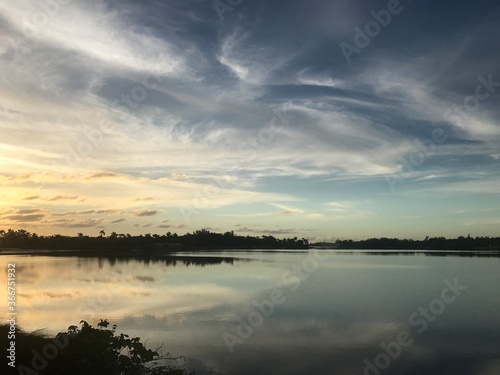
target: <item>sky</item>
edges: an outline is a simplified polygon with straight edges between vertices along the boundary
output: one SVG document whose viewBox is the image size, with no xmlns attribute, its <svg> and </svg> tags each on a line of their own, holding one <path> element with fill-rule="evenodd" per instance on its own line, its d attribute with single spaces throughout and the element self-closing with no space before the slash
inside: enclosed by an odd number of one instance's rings
<svg viewBox="0 0 500 375">
<path fill-rule="evenodd" d="M 382 236 L 420 239 L 430 236 L 499 236 L 500 221 L 500 22 L 500 4 L 496 1 L 417 1 L 295 0 L 283 1 L 247 0 L 117 1 L 19 0 L 15 2 L 0 0 L 0 229 L 24 229 L 41 234 L 98 235 L 100 231 L 137 234 L 174 232 L 180 234 L 199 229 L 258 236 L 305 237 L 311 240 L 359 239 Z"/>
</svg>

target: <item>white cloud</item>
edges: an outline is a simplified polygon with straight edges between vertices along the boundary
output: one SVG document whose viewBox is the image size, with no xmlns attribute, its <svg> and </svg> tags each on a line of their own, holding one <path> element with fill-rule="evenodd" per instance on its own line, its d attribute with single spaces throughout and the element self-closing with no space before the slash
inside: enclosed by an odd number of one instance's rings
<svg viewBox="0 0 500 375">
<path fill-rule="evenodd" d="M 494 120 L 490 119 L 487 113 L 478 109 L 486 103 L 478 100 L 478 107 L 474 110 L 467 110 L 464 106 L 465 101 L 468 96 L 474 97 L 476 87 L 480 82 L 476 79 L 470 82 L 471 91 L 462 96 L 452 93 L 444 96 L 441 89 L 435 88 L 431 80 L 424 80 L 419 76 L 426 72 L 414 68 L 414 64 L 403 64 L 399 62 L 385 60 L 377 66 L 370 66 L 360 76 L 359 81 L 369 86 L 379 96 L 393 100 L 397 103 L 392 109 L 394 113 L 398 113 L 409 119 L 428 121 L 432 123 L 446 122 L 454 126 L 472 139 L 485 141 L 500 138 L 500 127 L 496 125 Z M 456 111 L 456 106 L 462 107 L 461 111 Z M 432 59 L 436 59 L 435 55 Z M 411 71 L 412 66 L 414 71 Z"/>
<path fill-rule="evenodd" d="M 282 45 L 274 45 L 271 40 L 256 42 L 252 41 L 250 33 L 238 29 L 231 34 L 227 36 L 222 40 L 217 58 L 219 62 L 223 65 L 240 81 L 245 84 L 252 85 L 270 85 L 279 81 L 276 74 L 298 55 L 298 51 L 288 49 L 284 50 Z"/>
<path fill-rule="evenodd" d="M 76 2 L 61 6 L 49 17 L 42 10 L 38 2 L 19 0 L 14 7 L 6 3 L 0 3 L 0 10 L 8 20 L 22 32 L 28 30 L 26 25 L 36 26 L 30 34 L 31 38 L 39 43 L 46 43 L 83 54 L 115 68 L 123 68 L 131 70 L 138 70 L 160 74 L 171 74 L 183 68 L 183 62 L 166 40 L 161 40 L 147 32 L 146 28 L 138 29 L 137 24 L 133 27 L 125 22 L 126 8 L 122 8 L 122 14 L 109 10 L 104 3 L 99 1 L 90 3 Z M 47 22 L 40 22 L 40 27 L 35 23 L 38 16 L 47 18 Z"/>
<path fill-rule="evenodd" d="M 300 84 L 329 87 L 332 88 L 342 88 L 347 86 L 343 80 L 339 79 L 335 79 L 331 77 L 324 75 L 314 75 L 310 73 L 305 70 L 301 70 L 297 75 L 297 79 Z"/>
</svg>

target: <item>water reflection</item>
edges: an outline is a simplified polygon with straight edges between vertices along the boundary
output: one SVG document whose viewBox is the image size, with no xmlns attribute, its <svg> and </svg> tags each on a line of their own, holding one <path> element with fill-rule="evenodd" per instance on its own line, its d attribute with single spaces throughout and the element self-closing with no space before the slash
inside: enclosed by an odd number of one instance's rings
<svg viewBox="0 0 500 375">
<path fill-rule="evenodd" d="M 474 258 L 479 257 L 492 258 L 496 258 L 500 257 L 500 251 L 494 250 L 475 251 L 461 250 L 338 250 L 334 253 L 341 254 L 383 255 L 400 256 L 413 256 L 417 255 L 421 256 L 442 257 L 469 257 Z"/>
<path fill-rule="evenodd" d="M 136 256 L 118 257 L 114 256 L 104 257 L 98 257 L 98 264 L 101 269 L 106 261 L 112 266 L 119 265 L 123 263 L 135 262 L 147 265 L 163 264 L 169 266 L 175 266 L 179 263 L 185 266 L 198 266 L 202 267 L 210 265 L 228 264 L 232 265 L 234 262 L 234 258 L 232 257 L 199 256 L 187 256 L 178 255 L 174 256 Z"/>
<path fill-rule="evenodd" d="M 89 258 L 9 256 L 0 258 L 1 265 L 15 261 L 19 270 L 19 323 L 29 329 L 46 327 L 49 332 L 56 333 L 81 320 L 107 319 L 118 324 L 120 330 L 148 341 L 152 346 L 163 341 L 173 355 L 186 355 L 226 374 L 364 374 L 376 374 L 377 368 L 366 369 L 383 351 L 381 344 L 396 343 L 401 332 L 408 332 L 413 344 L 403 348 L 398 358 L 391 358 L 387 369 L 379 370 L 381 374 L 498 374 L 500 369 L 500 293 L 498 289 L 500 258 L 462 257 L 449 254 L 445 257 L 410 255 L 346 253 L 336 252 L 309 270 L 299 284 L 291 272 L 306 261 L 308 253 L 272 253 L 222 252 L 206 254 L 181 254 L 174 257 L 115 257 Z M 440 298 L 446 279 L 452 282 L 456 278 L 468 288 L 432 320 L 424 332 L 418 332 L 418 326 L 411 324 L 410 317 L 421 308 L 428 308 L 433 301 Z M 236 334 L 241 322 L 249 322 L 257 304 L 270 299 L 276 289 L 282 290 L 283 301 L 274 305 L 271 313 L 246 337 L 236 344 L 231 355 L 223 338 L 226 333 Z M 7 300 L 2 289 L 0 299 Z"/>
</svg>

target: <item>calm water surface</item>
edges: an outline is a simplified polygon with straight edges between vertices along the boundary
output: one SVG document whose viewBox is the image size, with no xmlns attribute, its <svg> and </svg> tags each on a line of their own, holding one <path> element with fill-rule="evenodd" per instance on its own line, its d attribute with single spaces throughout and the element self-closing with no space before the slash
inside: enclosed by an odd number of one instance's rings
<svg viewBox="0 0 500 375">
<path fill-rule="evenodd" d="M 118 331 L 138 336 L 152 348 L 163 341 L 171 355 L 187 355 L 186 365 L 201 374 L 206 366 L 225 375 L 266 374 L 471 374 L 500 375 L 500 258 L 417 255 L 376 255 L 363 253 L 319 252 L 238 252 L 185 253 L 167 258 L 120 259 L 5 255 L 0 257 L 2 269 L 14 261 L 17 267 L 18 323 L 27 330 L 42 328 L 54 334 L 83 319 L 95 324 L 102 318 L 118 325 Z M 3 287 L 0 296 L 3 302 L 8 299 Z"/>
</svg>

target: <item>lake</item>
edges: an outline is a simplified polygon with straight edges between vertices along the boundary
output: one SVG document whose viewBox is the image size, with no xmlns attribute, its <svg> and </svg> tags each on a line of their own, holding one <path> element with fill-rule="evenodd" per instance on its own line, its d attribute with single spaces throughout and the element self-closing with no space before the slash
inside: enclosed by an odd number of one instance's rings
<svg viewBox="0 0 500 375">
<path fill-rule="evenodd" d="M 94 325 L 102 318 L 118 325 L 117 331 L 140 337 L 152 350 L 161 342 L 173 356 L 186 355 L 185 365 L 199 374 L 208 373 L 208 367 L 216 373 L 244 375 L 249 374 L 370 374 L 469 374 L 496 375 L 500 373 L 500 257 L 457 256 L 452 253 L 414 253 L 311 251 L 232 251 L 201 253 L 181 253 L 167 257 L 104 258 L 51 256 L 5 255 L 0 257 L 1 268 L 6 270 L 8 263 L 16 263 L 18 324 L 27 330 L 43 328 L 50 334 L 56 334 L 83 319 Z M 3 302 L 8 298 L 3 287 L 0 293 Z"/>
</svg>

